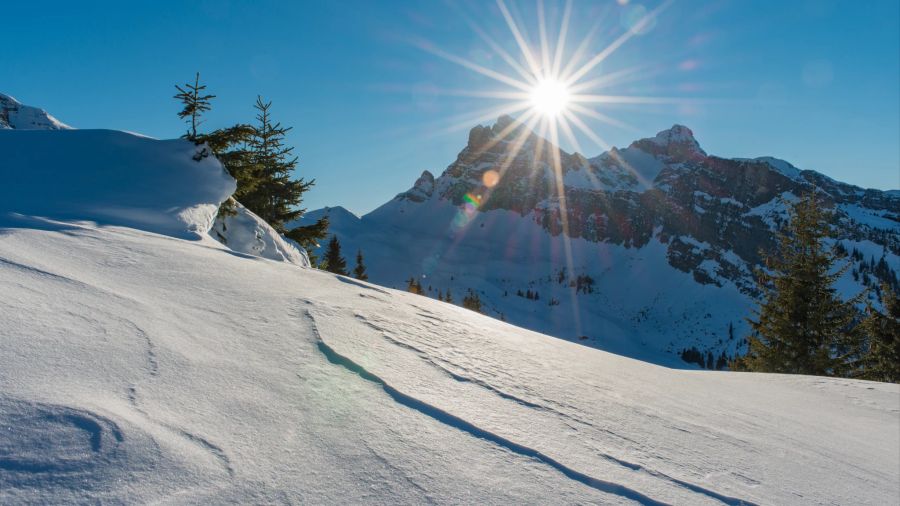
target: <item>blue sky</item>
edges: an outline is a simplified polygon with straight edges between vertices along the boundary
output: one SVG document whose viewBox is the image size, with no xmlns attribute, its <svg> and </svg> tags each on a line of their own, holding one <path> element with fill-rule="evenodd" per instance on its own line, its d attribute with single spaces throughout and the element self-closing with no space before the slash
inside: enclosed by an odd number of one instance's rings
<svg viewBox="0 0 900 506">
<path fill-rule="evenodd" d="M 521 55 L 497 5 L 492 1 L 373 1 L 309 2 L 241 1 L 51 2 L 4 2 L 4 28 L 0 32 L 0 90 L 46 110 L 76 127 L 124 129 L 162 138 L 179 136 L 185 129 L 178 119 L 173 85 L 190 79 L 197 70 L 217 97 L 206 125 L 211 128 L 251 119 L 257 93 L 272 101 L 275 118 L 294 128 L 289 139 L 300 156 L 300 175 L 318 180 L 304 206 L 343 205 L 356 213 L 366 213 L 410 186 L 424 168 L 439 173 L 455 159 L 478 112 L 504 103 L 495 99 L 460 96 L 459 91 L 503 91 L 511 88 L 422 49 L 427 45 L 509 75 L 515 73 L 470 26 L 471 20 L 507 51 Z M 671 102 L 656 104 L 600 104 L 596 109 L 628 125 L 622 128 L 587 118 L 588 126 L 608 144 L 622 146 L 677 123 L 690 126 L 706 152 L 729 157 L 775 156 L 856 185 L 886 189 L 900 188 L 900 7 L 895 0 L 846 1 L 676 0 L 588 75 L 591 79 L 630 69 L 632 78 L 600 92 L 605 94 L 664 97 Z M 657 1 L 574 0 L 568 43 L 569 54 L 595 25 L 599 30 L 586 48 L 594 54 L 627 30 L 642 11 L 660 6 Z M 537 48 L 538 32 L 536 2 L 507 0 L 510 10 Z M 558 29 L 563 2 L 544 1 L 551 40 Z M 593 157 L 603 150 L 587 137 L 577 136 L 583 153 Z"/>
</svg>

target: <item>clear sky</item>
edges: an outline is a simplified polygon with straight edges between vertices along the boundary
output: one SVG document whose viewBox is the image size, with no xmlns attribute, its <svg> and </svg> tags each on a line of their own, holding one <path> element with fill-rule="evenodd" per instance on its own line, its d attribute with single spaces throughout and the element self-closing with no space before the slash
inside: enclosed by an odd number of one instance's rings
<svg viewBox="0 0 900 506">
<path fill-rule="evenodd" d="M 123 129 L 165 139 L 184 133 L 172 87 L 199 72 L 217 98 L 206 125 L 211 128 L 252 119 L 256 94 L 273 101 L 274 118 L 294 128 L 289 139 L 300 156 L 300 175 L 318 180 L 304 206 L 343 205 L 356 213 L 366 213 L 410 186 L 424 168 L 439 173 L 454 160 L 480 113 L 506 102 L 467 94 L 512 90 L 509 86 L 435 54 L 439 51 L 514 77 L 516 73 L 477 31 L 481 30 L 524 66 L 524 60 L 497 4 L 492 1 L 240 1 L 234 0 L 129 2 L 10 0 L 3 3 L 3 27 L 0 32 L 0 90 L 27 104 L 40 106 L 74 127 Z M 594 109 L 625 124 L 616 126 L 588 117 L 584 121 L 604 142 L 621 147 L 677 123 L 688 125 L 707 152 L 728 157 L 774 156 L 853 184 L 884 189 L 900 189 L 900 3 L 895 0 L 840 1 L 674 0 L 650 22 L 635 29 L 635 19 L 661 5 L 657 0 L 574 0 L 563 66 L 594 27 L 582 60 L 587 60 L 631 28 L 634 35 L 588 74 L 585 79 L 623 76 L 596 93 L 665 99 L 651 104 L 596 104 Z M 540 48 L 536 1 L 507 0 L 509 11 L 534 49 Z M 544 0 L 549 41 L 556 42 L 565 2 Z M 596 156 L 603 148 L 580 133 L 575 137 L 585 155 Z"/>
</svg>

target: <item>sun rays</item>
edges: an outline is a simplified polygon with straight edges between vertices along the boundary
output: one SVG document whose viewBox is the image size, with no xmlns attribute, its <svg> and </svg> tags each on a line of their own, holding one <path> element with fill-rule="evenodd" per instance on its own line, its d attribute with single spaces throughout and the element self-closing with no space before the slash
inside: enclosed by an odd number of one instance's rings
<svg viewBox="0 0 900 506">
<path fill-rule="evenodd" d="M 548 18 L 543 0 L 536 1 L 537 40 L 532 40 L 521 21 L 505 0 L 495 1 L 518 51 L 517 55 L 511 54 L 471 18 L 466 21 L 474 32 L 508 69 L 490 68 L 483 64 L 450 53 L 427 42 L 419 41 L 417 45 L 426 51 L 498 83 L 503 88 L 489 91 L 473 90 L 448 90 L 444 94 L 489 99 L 494 105 L 456 118 L 451 130 L 467 128 L 473 124 L 493 120 L 502 115 L 513 115 L 519 125 L 531 124 L 557 144 L 562 138 L 580 152 L 579 135 L 603 149 L 610 147 L 588 124 L 592 120 L 618 128 L 634 130 L 627 122 L 614 118 L 601 108 L 606 104 L 660 104 L 682 102 L 681 98 L 603 94 L 597 92 L 623 82 L 637 79 L 646 69 L 646 65 L 607 71 L 598 75 L 598 69 L 614 52 L 636 35 L 641 34 L 654 25 L 657 16 L 670 4 L 671 0 L 650 11 L 640 9 L 620 35 L 599 50 L 591 51 L 595 36 L 605 21 L 601 19 L 579 42 L 569 44 L 573 6 L 571 0 L 564 2 L 558 28 L 553 36 L 548 28 Z"/>
<path fill-rule="evenodd" d="M 509 123 L 494 127 L 490 140 L 477 148 L 481 153 L 503 143 L 497 165 L 480 174 L 481 184 L 465 195 L 458 214 L 451 227 L 456 238 L 451 248 L 460 240 L 525 147 L 529 145 L 534 165 L 528 184 L 536 184 L 539 177 L 546 177 L 551 200 L 558 212 L 565 266 L 574 273 L 572 244 L 569 229 L 563 156 L 559 148 L 563 139 L 578 152 L 583 152 L 578 137 L 587 140 L 606 151 L 611 147 L 590 125 L 599 124 L 627 130 L 637 130 L 609 113 L 612 105 L 627 104 L 631 105 L 677 103 L 684 99 L 676 98 L 615 94 L 617 85 L 636 81 L 653 73 L 647 64 L 617 69 L 604 68 L 609 57 L 636 35 L 646 33 L 656 22 L 656 18 L 672 1 L 667 0 L 654 10 L 634 9 L 624 30 L 610 37 L 612 41 L 596 50 L 595 38 L 603 27 L 609 33 L 609 19 L 600 19 L 581 40 L 570 41 L 573 13 L 573 0 L 566 0 L 556 18 L 560 23 L 551 34 L 544 0 L 536 0 L 537 36 L 531 37 L 514 4 L 507 4 L 507 0 L 496 0 L 496 5 L 518 51 L 511 53 L 474 20 L 466 18 L 467 23 L 497 59 L 494 65 L 476 58 L 463 58 L 423 41 L 417 44 L 420 48 L 492 81 L 497 87 L 492 90 L 460 89 L 444 91 L 444 94 L 487 100 L 491 105 L 454 118 L 452 130 L 466 128 L 504 116 L 513 117 Z M 573 319 L 580 333 L 580 317 L 576 294 L 572 292 Z M 620 166 L 635 173 L 624 160 L 616 160 Z M 600 186 L 595 175 L 588 170 L 588 178 Z M 547 141 L 528 142 L 534 134 Z M 618 6 L 624 6 L 628 1 L 620 1 Z"/>
</svg>

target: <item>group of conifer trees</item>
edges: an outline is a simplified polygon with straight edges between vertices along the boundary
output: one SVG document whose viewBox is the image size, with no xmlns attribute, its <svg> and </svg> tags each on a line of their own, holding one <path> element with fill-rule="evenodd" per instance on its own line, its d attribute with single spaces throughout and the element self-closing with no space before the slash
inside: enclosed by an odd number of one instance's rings
<svg viewBox="0 0 900 506">
<path fill-rule="evenodd" d="M 765 267 L 757 270 L 759 292 L 758 307 L 750 320 L 752 334 L 748 338 L 748 353 L 731 364 L 732 369 L 766 372 L 837 376 L 894 382 L 900 381 L 900 303 L 896 292 L 886 284 L 879 289 L 881 311 L 863 293 L 845 300 L 836 292 L 835 283 L 850 267 L 839 247 L 830 245 L 832 215 L 822 208 L 822 204 L 815 195 L 809 194 L 789 206 L 789 222 L 777 236 L 777 252 L 765 257 Z M 865 310 L 859 309 L 865 301 Z"/>
<path fill-rule="evenodd" d="M 461 302 L 463 307 L 479 313 L 483 313 L 483 304 L 478 293 L 471 289 L 469 289 Z M 407 281 L 407 291 L 419 295 L 428 296 L 432 289 L 430 285 L 426 291 L 416 277 L 410 277 Z M 437 300 L 448 303 L 455 303 L 450 288 L 445 292 L 439 289 L 437 290 Z"/>
<path fill-rule="evenodd" d="M 342 256 L 340 242 L 336 236 L 333 234 L 328 243 L 322 260 L 318 263 L 318 268 L 337 274 L 344 275 L 348 275 L 346 259 Z M 362 251 L 358 250 L 356 257 L 356 265 L 352 273 L 353 277 L 360 280 L 367 280 L 368 276 L 363 257 Z"/>
<path fill-rule="evenodd" d="M 220 213 L 234 215 L 236 201 L 272 226 L 275 230 L 302 246 L 311 254 L 319 239 L 326 236 L 328 224 L 326 217 L 309 226 L 290 226 L 306 212 L 300 206 L 304 195 L 316 182 L 293 176 L 298 160 L 291 147 L 285 144 L 285 136 L 292 129 L 272 120 L 270 103 L 258 96 L 254 107 L 257 113 L 255 125 L 242 123 L 208 132 L 202 132 L 203 115 L 211 109 L 211 100 L 217 96 L 208 93 L 197 72 L 194 82 L 175 86 L 178 92 L 174 97 L 184 106 L 178 114 L 189 126 L 183 137 L 203 147 L 194 157 L 198 160 L 214 154 L 237 183 L 237 188 L 232 198 L 221 206 Z"/>
</svg>

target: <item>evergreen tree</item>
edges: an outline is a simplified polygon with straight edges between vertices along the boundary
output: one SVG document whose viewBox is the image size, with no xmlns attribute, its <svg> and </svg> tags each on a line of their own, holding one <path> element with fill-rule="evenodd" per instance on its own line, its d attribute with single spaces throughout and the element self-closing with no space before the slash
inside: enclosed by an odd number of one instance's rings
<svg viewBox="0 0 900 506">
<path fill-rule="evenodd" d="M 208 134 L 198 134 L 195 142 L 207 144 L 212 152 L 229 173 L 236 181 L 236 190 L 232 197 L 220 206 L 220 214 L 235 215 L 235 201 L 243 203 L 245 197 L 255 191 L 261 180 L 261 168 L 247 144 L 254 134 L 254 128 L 245 124 L 238 124 L 231 127 L 216 130 Z"/>
<path fill-rule="evenodd" d="M 454 303 L 450 289 L 448 287 L 448 289 L 445 295 L 444 301 L 448 303 Z"/>
<path fill-rule="evenodd" d="M 861 331 L 864 341 L 864 351 L 862 357 L 862 369 L 859 377 L 877 381 L 900 382 L 900 301 L 897 294 L 886 283 L 882 286 L 881 295 L 881 301 L 885 313 L 878 312 L 871 304 L 867 305 L 866 317 L 861 326 Z"/>
<path fill-rule="evenodd" d="M 315 258 L 313 251 L 320 246 L 318 240 L 327 236 L 329 221 L 327 216 L 324 216 L 315 223 L 310 225 L 295 227 L 283 233 L 286 237 L 294 241 L 307 250 L 311 261 Z"/>
<path fill-rule="evenodd" d="M 273 122 L 270 114 L 271 102 L 265 102 L 258 96 L 254 106 L 257 110 L 257 122 L 250 144 L 255 163 L 259 170 L 259 182 L 243 196 L 241 202 L 285 236 L 296 242 L 310 253 L 319 246 L 318 241 L 326 237 L 329 224 L 327 217 L 322 217 L 314 224 L 287 229 L 286 225 L 301 218 L 306 209 L 300 208 L 303 194 L 315 184 L 315 180 L 292 179 L 292 172 L 296 169 L 298 158 L 293 155 L 293 148 L 284 144 L 285 135 L 290 131 L 292 127 L 282 127 L 280 123 Z"/>
<path fill-rule="evenodd" d="M 470 289 L 468 293 L 463 299 L 463 307 L 464 307 L 473 311 L 481 313 L 482 305 L 480 298 L 476 293 L 471 290 Z"/>
<path fill-rule="evenodd" d="M 327 246 L 323 261 L 325 270 L 336 274 L 347 275 L 346 265 L 346 261 L 341 255 L 341 247 L 336 235 L 333 235 Z"/>
<path fill-rule="evenodd" d="M 292 172 L 296 168 L 298 159 L 293 153 L 293 148 L 284 144 L 285 135 L 292 129 L 272 121 L 270 112 L 271 102 L 265 102 L 259 96 L 254 106 L 257 110 L 257 124 L 254 128 L 254 134 L 250 141 L 250 147 L 260 171 L 260 180 L 258 185 L 244 197 L 243 204 L 268 223 L 280 233 L 286 233 L 285 223 L 296 220 L 303 214 L 304 210 L 296 207 L 301 203 L 303 193 L 313 185 L 314 181 L 307 182 L 303 179 L 291 180 Z"/>
<path fill-rule="evenodd" d="M 175 86 L 178 92 L 174 97 L 182 102 L 184 109 L 177 115 L 185 121 L 190 126 L 183 138 L 196 142 L 198 135 L 198 128 L 202 122 L 201 118 L 202 114 L 211 109 L 210 100 L 216 96 L 205 93 L 206 85 L 201 85 L 199 81 L 199 71 L 195 76 L 195 83 L 186 83 L 184 87 L 177 85 Z"/>
<path fill-rule="evenodd" d="M 420 295 L 424 295 L 424 291 L 421 285 L 418 280 L 414 277 L 410 277 L 408 281 L 407 291 L 416 294 Z"/>
<path fill-rule="evenodd" d="M 844 301 L 836 294 L 834 283 L 850 265 L 835 269 L 840 256 L 824 243 L 831 231 L 828 214 L 824 212 L 815 196 L 810 193 L 789 207 L 789 224 L 777 235 L 778 249 L 775 255 L 766 256 L 767 270 L 757 269 L 758 286 L 761 293 L 754 318 L 748 319 L 754 333 L 748 337 L 748 354 L 735 363 L 740 368 L 755 371 L 820 375 L 842 375 L 852 345 L 847 337 L 857 315 L 854 304 L 860 300 L 862 294 L 850 301 Z"/>
<path fill-rule="evenodd" d="M 358 251 L 356 258 L 356 265 L 354 269 L 353 274 L 356 279 L 363 280 L 367 280 L 368 276 L 366 270 L 366 268 L 363 262 L 363 256 L 361 250 Z"/>
</svg>

